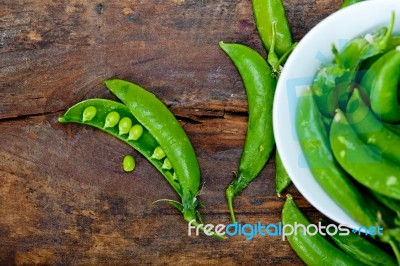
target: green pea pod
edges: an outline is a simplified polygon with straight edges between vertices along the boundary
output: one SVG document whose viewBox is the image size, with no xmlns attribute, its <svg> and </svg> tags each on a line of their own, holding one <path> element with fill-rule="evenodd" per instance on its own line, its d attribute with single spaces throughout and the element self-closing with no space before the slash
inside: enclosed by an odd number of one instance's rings
<svg viewBox="0 0 400 266">
<path fill-rule="evenodd" d="M 350 233 L 350 234 L 344 236 L 340 234 L 329 234 L 330 238 L 334 241 L 337 246 L 346 253 L 364 264 L 374 266 L 379 265 L 383 265 L 387 266 L 391 265 L 394 266 L 398 265 L 395 259 L 385 251 L 373 243 L 359 235 Z"/>
<path fill-rule="evenodd" d="M 353 178 L 366 187 L 376 192 L 398 200 L 400 199 L 400 166 L 384 158 L 381 158 L 381 156 L 364 143 L 358 137 L 352 128 L 343 112 L 338 109 L 331 126 L 330 135 L 330 141 L 334 156 L 339 163 Z"/>
<path fill-rule="evenodd" d="M 153 136 L 162 148 L 170 162 L 175 172 L 182 190 L 183 212 L 186 222 L 195 219 L 194 210 L 196 206 L 196 198 L 200 185 L 200 171 L 196 155 L 192 146 L 186 134 L 181 126 L 174 116 L 168 109 L 155 95 L 144 89 L 134 84 L 127 81 L 117 79 L 105 80 L 106 87 L 123 102 L 134 116 Z"/>
<path fill-rule="evenodd" d="M 290 244 L 299 257 L 308 265 L 364 265 L 364 264 L 345 253 L 332 244 L 320 234 L 318 233 L 312 236 L 306 234 L 301 226 L 298 225 L 296 235 L 294 232 L 290 235 L 286 236 Z M 307 228 L 310 224 L 308 220 L 296 205 L 291 195 L 287 194 L 287 198 L 282 210 L 282 222 L 284 227 L 290 225 L 295 227 L 295 224 L 299 225 L 303 225 Z"/>
<path fill-rule="evenodd" d="M 278 57 L 282 57 L 288 50 L 290 50 L 293 44 L 289 25 L 286 16 L 285 11 L 282 0 L 252 0 L 253 14 L 256 22 L 256 26 L 262 41 L 267 51 L 270 51 L 271 47 L 273 41 L 275 41 L 275 52 Z M 275 24 L 276 39 L 272 33 Z"/>
<path fill-rule="evenodd" d="M 291 184 L 291 180 L 285 168 L 284 167 L 279 154 L 277 150 L 276 155 L 276 176 L 275 180 L 276 186 L 276 192 L 279 198 L 280 196 L 281 198 L 281 193 Z"/>
<path fill-rule="evenodd" d="M 400 136 L 387 129 L 374 115 L 370 109 L 366 105 L 361 98 L 359 91 L 355 89 L 346 109 L 346 115 L 353 128 L 357 134 L 364 142 L 377 148 L 381 155 L 386 158 L 400 165 Z"/>
<path fill-rule="evenodd" d="M 296 128 L 304 156 L 313 175 L 317 181 L 332 199 L 347 213 L 354 219 L 361 224 L 368 227 L 376 224 L 378 220 L 377 215 L 378 209 L 374 207 L 359 192 L 357 188 L 352 181 L 333 158 L 332 151 L 330 147 L 328 134 L 325 125 L 322 120 L 323 116 L 319 112 L 310 90 L 307 90 L 305 95 L 300 98 L 297 110 L 296 124 Z"/>
<path fill-rule="evenodd" d="M 377 62 L 378 68 L 375 68 L 375 74 L 370 86 L 370 100 L 372 109 L 382 121 L 389 122 L 400 122 L 400 105 L 398 101 L 399 99 L 398 86 L 400 79 L 400 47 L 387 53 L 384 62 L 381 58 Z M 382 64 L 378 63 L 382 60 Z"/>
<path fill-rule="evenodd" d="M 275 144 L 272 125 L 272 107 L 276 83 L 275 79 L 271 76 L 271 71 L 267 63 L 257 52 L 250 48 L 239 44 L 226 44 L 220 41 L 220 46 L 228 55 L 238 69 L 243 80 L 247 95 L 249 110 L 248 130 L 238 172 L 236 177 L 231 183 L 226 192 L 227 201 L 233 223 L 236 221 L 232 204 L 233 198 L 239 194 L 249 183 L 253 181 L 264 167 L 272 152 Z"/>
</svg>

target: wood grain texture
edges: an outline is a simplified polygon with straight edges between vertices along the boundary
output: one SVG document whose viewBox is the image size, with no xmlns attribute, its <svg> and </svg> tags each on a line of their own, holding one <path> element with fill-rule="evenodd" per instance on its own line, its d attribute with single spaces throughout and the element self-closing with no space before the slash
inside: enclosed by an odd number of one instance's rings
<svg viewBox="0 0 400 266">
<path fill-rule="evenodd" d="M 143 158 L 123 143 L 104 133 L 89 127 L 57 123 L 57 117 L 71 105 L 83 99 L 97 97 L 114 99 L 100 82 L 112 76 L 130 80 L 150 90 L 163 100 L 180 119 L 198 154 L 204 187 L 201 197 L 207 207 L 203 212 L 206 221 L 214 224 L 230 222 L 225 202 L 224 191 L 238 166 L 247 126 L 247 104 L 242 82 L 235 68 L 218 46 L 218 40 L 248 44 L 264 54 L 253 20 L 250 1 L 246 0 L 145 0 L 122 1 L 54 0 L 35 1 L 3 0 L 0 4 L 0 180 L 0 265 L 28 265 L 37 264 L 56 265 L 189 264 L 204 265 L 222 263 L 230 265 L 267 264 L 291 265 L 302 264 L 288 244 L 275 237 L 259 237 L 249 242 L 238 236 L 223 242 L 204 236 L 188 238 L 186 225 L 177 211 L 164 204 L 151 204 L 155 200 L 163 198 L 178 199 L 160 174 Z M 274 160 L 273 157 L 258 179 L 247 188 L 235 201 L 238 218 L 242 223 L 279 222 L 283 200 L 275 196 L 274 189 Z M 294 36 L 297 41 L 321 19 L 335 11 L 340 4 L 338 0 L 286 0 L 285 5 Z M 292 186 L 289 191 L 308 215 L 315 220 L 319 215 Z M 137 169 L 128 175 L 122 171 L 121 162 L 124 155 L 132 152 L 137 160 Z"/>
</svg>

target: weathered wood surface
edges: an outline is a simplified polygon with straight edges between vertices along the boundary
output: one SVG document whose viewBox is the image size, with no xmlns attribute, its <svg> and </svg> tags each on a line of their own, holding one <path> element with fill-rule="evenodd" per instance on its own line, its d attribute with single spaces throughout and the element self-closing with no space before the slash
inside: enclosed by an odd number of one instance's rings
<svg viewBox="0 0 400 266">
<path fill-rule="evenodd" d="M 249 0 L 170 0 L 98 1 L 78 0 L 40 1 L 2 0 L 0 6 L 0 265 L 29 265 L 34 264 L 67 265 L 109 265 L 142 263 L 161 264 L 274 264 L 289 265 L 302 263 L 288 245 L 277 237 L 259 237 L 249 242 L 238 236 L 223 242 L 205 236 L 187 237 L 187 227 L 178 211 L 164 204 L 151 204 L 155 200 L 163 198 L 177 198 L 165 180 L 145 159 L 133 152 L 137 159 L 137 169 L 128 175 L 121 170 L 121 161 L 124 155 L 133 151 L 127 145 L 102 132 L 83 126 L 57 123 L 57 117 L 71 105 L 83 99 L 96 97 L 113 98 L 101 84 L 102 80 L 112 77 L 128 79 L 152 91 L 162 99 L 181 120 L 199 156 L 204 187 L 201 198 L 207 206 L 203 213 L 207 223 L 230 223 L 224 196 L 224 191 L 238 165 L 246 129 L 246 97 L 241 80 L 235 68 L 218 46 L 218 40 L 244 43 L 262 51 L 262 47 L 255 28 Z M 272 159 L 259 177 L 235 202 L 237 214 L 241 222 L 279 222 L 283 200 L 275 196 L 274 189 L 274 160 Z M 285 5 L 295 38 L 299 40 L 312 26 L 337 9 L 339 0 L 286 0 Z M 314 219 L 320 216 L 292 186 L 288 191 L 293 194 L 304 211 Z"/>
</svg>

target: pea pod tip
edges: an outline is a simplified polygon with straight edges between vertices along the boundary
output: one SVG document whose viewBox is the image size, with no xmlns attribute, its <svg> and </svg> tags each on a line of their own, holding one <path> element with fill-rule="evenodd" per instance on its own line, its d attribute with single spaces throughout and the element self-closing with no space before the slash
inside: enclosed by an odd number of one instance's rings
<svg viewBox="0 0 400 266">
<path fill-rule="evenodd" d="M 59 116 L 61 117 L 58 117 L 57 121 L 58 119 L 58 122 L 63 123 L 67 122 L 64 116 Z"/>
</svg>

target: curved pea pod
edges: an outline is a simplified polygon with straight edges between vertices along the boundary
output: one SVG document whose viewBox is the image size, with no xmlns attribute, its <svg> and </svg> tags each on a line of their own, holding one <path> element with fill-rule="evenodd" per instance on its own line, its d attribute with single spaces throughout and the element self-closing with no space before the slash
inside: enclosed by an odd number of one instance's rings
<svg viewBox="0 0 400 266">
<path fill-rule="evenodd" d="M 339 249 L 320 234 L 318 233 L 312 236 L 306 234 L 301 226 L 298 226 L 297 232 L 286 236 L 290 244 L 299 257 L 308 265 L 364 265 L 364 264 L 345 253 Z M 294 227 L 296 225 L 303 225 L 307 228 L 310 224 L 308 220 L 296 205 L 291 195 L 287 194 L 287 198 L 282 210 L 282 221 L 283 227 L 290 225 Z"/>
<path fill-rule="evenodd" d="M 389 122 L 400 122 L 400 110 L 398 86 L 400 79 L 400 47 L 399 47 L 387 53 L 385 59 L 387 60 L 379 59 L 377 63 L 382 62 L 382 63 L 378 68 L 374 69 L 375 73 L 370 86 L 370 100 L 372 109 L 382 121 Z"/>
<path fill-rule="evenodd" d="M 285 168 L 284 167 L 279 154 L 277 150 L 276 155 L 276 176 L 275 180 L 276 188 L 276 192 L 279 198 L 280 196 L 281 198 L 281 193 L 291 184 L 291 180 Z"/>
<path fill-rule="evenodd" d="M 374 115 L 361 98 L 359 91 L 355 89 L 346 109 L 346 115 L 353 128 L 357 134 L 364 142 L 377 148 L 376 150 L 384 157 L 400 165 L 400 136 L 387 129 Z"/>
<path fill-rule="evenodd" d="M 389 254 L 373 243 L 359 235 L 350 233 L 351 234 L 345 236 L 338 234 L 329 234 L 330 238 L 334 241 L 337 246 L 346 253 L 366 265 L 376 266 L 377 265 L 394 266 L 398 265 L 394 257 Z"/>
<path fill-rule="evenodd" d="M 256 26 L 262 41 L 267 51 L 270 51 L 271 49 L 272 42 L 275 41 L 275 46 L 274 50 L 278 57 L 282 56 L 289 50 L 290 50 L 293 44 L 290 28 L 286 16 L 285 11 L 282 0 L 252 0 L 253 14 L 256 22 Z M 276 37 L 274 41 L 273 28 L 275 24 Z"/>
<path fill-rule="evenodd" d="M 220 41 L 220 47 L 226 52 L 237 68 L 243 80 L 248 100 L 249 111 L 248 128 L 245 143 L 239 166 L 239 170 L 236 177 L 231 183 L 226 191 L 226 195 L 232 221 L 236 221 L 232 204 L 233 198 L 239 194 L 251 182 L 256 178 L 267 162 L 274 148 L 275 144 L 272 125 L 272 107 L 276 83 L 275 79 L 271 76 L 272 72 L 265 60 L 257 52 L 250 48 L 239 44 L 226 44 Z"/>
<path fill-rule="evenodd" d="M 95 127 L 110 134 L 126 143 L 139 152 L 151 162 L 158 171 L 163 175 L 178 194 L 182 196 L 182 189 L 179 183 L 173 179 L 173 172 L 166 170 L 162 168 L 162 161 L 151 158 L 154 151 L 159 145 L 157 141 L 147 129 L 144 129 L 139 139 L 135 141 L 128 139 L 128 135 L 119 135 L 119 129 L 115 123 L 114 127 L 104 127 L 107 115 L 113 112 L 117 113 L 121 116 L 129 118 L 135 123 L 139 123 L 135 117 L 131 113 L 129 109 L 123 104 L 111 100 L 101 99 L 90 99 L 78 103 L 68 109 L 64 115 L 59 118 L 59 122 L 65 123 L 70 122 L 78 123 Z M 96 111 L 96 114 L 89 121 L 84 114 L 86 110 L 93 110 L 93 107 Z"/>
<path fill-rule="evenodd" d="M 140 124 L 150 132 L 162 148 L 170 162 L 175 172 L 182 191 L 183 211 L 186 222 L 196 218 L 193 211 L 197 204 L 196 199 L 200 185 L 200 171 L 196 155 L 192 146 L 186 134 L 181 126 L 174 116 L 164 104 L 153 94 L 137 85 L 130 82 L 118 79 L 111 79 L 104 82 L 107 88 L 121 100 L 127 107 Z"/>
<path fill-rule="evenodd" d="M 304 156 L 311 171 L 314 177 L 321 186 L 338 205 L 356 221 L 365 226 L 374 226 L 377 222 L 377 212 L 380 210 L 371 206 L 367 200 L 360 193 L 355 185 L 334 159 L 329 142 L 329 137 L 325 125 L 322 120 L 322 116 L 317 107 L 310 90 L 307 90 L 304 96 L 299 99 L 299 103 L 297 111 L 296 122 L 296 128 Z"/>
<path fill-rule="evenodd" d="M 347 172 L 356 180 L 361 184 L 370 189 L 376 192 L 395 199 L 400 199 L 400 166 L 382 157 L 376 152 L 359 139 L 343 112 L 337 109 L 337 112 L 332 123 L 330 134 L 330 141 L 333 152 L 336 159 L 343 168 Z"/>
</svg>

